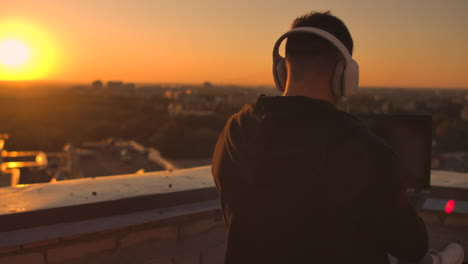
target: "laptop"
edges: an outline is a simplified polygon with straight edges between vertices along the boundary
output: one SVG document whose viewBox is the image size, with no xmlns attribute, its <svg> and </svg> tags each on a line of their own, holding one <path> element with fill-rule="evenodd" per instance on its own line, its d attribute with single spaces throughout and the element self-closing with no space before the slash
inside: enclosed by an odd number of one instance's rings
<svg viewBox="0 0 468 264">
<path fill-rule="evenodd" d="M 431 169 L 432 135 L 432 117 L 429 115 L 394 115 L 379 114 L 375 115 L 357 115 L 368 127 L 375 135 L 379 137 L 393 149 L 397 156 L 397 176 L 403 180 L 403 184 L 407 187 L 407 192 L 411 203 L 417 210 L 421 209 L 428 194 L 430 185 Z"/>
</svg>

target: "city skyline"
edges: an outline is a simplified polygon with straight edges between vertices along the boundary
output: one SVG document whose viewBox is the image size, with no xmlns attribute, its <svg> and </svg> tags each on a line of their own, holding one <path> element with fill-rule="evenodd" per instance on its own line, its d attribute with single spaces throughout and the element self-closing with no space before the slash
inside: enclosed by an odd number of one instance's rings
<svg viewBox="0 0 468 264">
<path fill-rule="evenodd" d="M 96 79 L 143 83 L 201 83 L 208 81 L 223 85 L 259 85 L 274 86 L 271 71 L 271 53 L 273 45 L 277 38 L 288 29 L 294 18 L 309 11 L 330 11 L 347 23 L 355 42 L 355 59 L 359 62 L 361 71 L 361 86 L 382 87 L 468 88 L 468 77 L 465 70 L 468 66 L 468 54 L 463 48 L 468 45 L 468 36 L 462 33 L 468 24 L 464 14 L 468 9 L 468 3 L 464 1 L 441 2 L 437 1 L 400 1 L 392 2 L 363 0 L 350 2 L 344 1 L 264 1 L 260 0 L 231 2 L 217 1 L 152 1 L 142 0 L 130 3 L 126 1 L 48 1 L 38 6 L 29 0 L 4 2 L 0 13 L 0 43 L 10 39 L 19 39 L 29 48 L 30 58 L 22 67 L 13 67 L 0 63 L 0 81 L 13 80 L 38 80 L 56 82 L 88 83 Z"/>
</svg>

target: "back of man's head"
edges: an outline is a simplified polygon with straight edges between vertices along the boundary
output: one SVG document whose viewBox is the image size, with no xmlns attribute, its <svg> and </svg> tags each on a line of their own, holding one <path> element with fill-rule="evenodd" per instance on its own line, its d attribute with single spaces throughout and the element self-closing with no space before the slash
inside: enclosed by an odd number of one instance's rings
<svg viewBox="0 0 468 264">
<path fill-rule="evenodd" d="M 336 61 L 340 59 L 341 55 L 336 47 L 328 41 L 319 36 L 308 34 L 296 34 L 288 37 L 286 45 L 286 57 L 289 63 L 308 65 L 315 62 L 322 63 L 325 61 L 336 63 Z M 291 28 L 304 27 L 312 27 L 324 30 L 336 37 L 346 47 L 350 54 L 352 54 L 353 48 L 353 41 L 347 28 L 343 22 L 338 18 L 334 16 L 328 11 L 323 13 L 317 12 L 312 12 L 297 18 L 292 23 Z"/>
</svg>

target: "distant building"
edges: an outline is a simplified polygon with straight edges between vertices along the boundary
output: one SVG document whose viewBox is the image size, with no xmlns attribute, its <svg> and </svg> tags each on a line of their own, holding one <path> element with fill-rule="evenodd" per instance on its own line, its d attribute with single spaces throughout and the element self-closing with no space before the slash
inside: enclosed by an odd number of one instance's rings
<svg viewBox="0 0 468 264">
<path fill-rule="evenodd" d="M 107 82 L 107 88 L 113 90 L 121 90 L 123 87 L 123 82 L 121 81 L 111 81 Z"/>
<path fill-rule="evenodd" d="M 215 113 L 215 109 L 211 105 L 200 103 L 170 103 L 168 106 L 168 112 L 170 116 L 205 116 L 214 115 Z"/>
<path fill-rule="evenodd" d="M 127 83 L 124 85 L 124 89 L 126 90 L 133 91 L 135 88 L 136 87 L 134 83 Z"/>
<path fill-rule="evenodd" d="M 107 83 L 107 87 L 109 91 L 123 95 L 130 95 L 135 93 L 135 91 L 136 85 L 133 83 L 125 83 L 121 81 L 110 81 Z"/>
<path fill-rule="evenodd" d="M 102 89 L 103 87 L 103 82 L 100 80 L 96 80 L 92 82 L 92 88 L 97 89 Z"/>
<path fill-rule="evenodd" d="M 390 102 L 384 102 L 382 105 L 381 110 L 382 108 L 382 112 L 386 114 L 390 112 L 391 107 Z"/>
</svg>

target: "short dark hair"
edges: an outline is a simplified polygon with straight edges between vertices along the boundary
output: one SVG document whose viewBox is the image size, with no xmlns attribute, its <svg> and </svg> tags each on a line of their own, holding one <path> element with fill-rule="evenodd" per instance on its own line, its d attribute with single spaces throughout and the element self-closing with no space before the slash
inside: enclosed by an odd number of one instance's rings
<svg viewBox="0 0 468 264">
<path fill-rule="evenodd" d="M 336 60 L 339 53 L 335 46 L 321 37 L 308 34 L 297 34 L 288 37 L 286 45 L 286 57 L 293 59 L 301 59 L 316 58 L 318 57 Z M 315 27 L 326 31 L 336 37 L 346 47 L 351 55 L 353 51 L 353 40 L 345 24 L 338 18 L 332 15 L 330 11 L 324 12 L 311 12 L 305 15 L 296 18 L 292 23 L 291 28 L 304 27 Z"/>
</svg>

